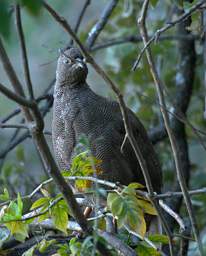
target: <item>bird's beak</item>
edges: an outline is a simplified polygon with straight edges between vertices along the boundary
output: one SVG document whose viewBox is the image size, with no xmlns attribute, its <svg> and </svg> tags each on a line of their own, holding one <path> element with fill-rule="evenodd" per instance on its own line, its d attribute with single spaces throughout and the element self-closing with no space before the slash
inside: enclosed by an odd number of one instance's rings
<svg viewBox="0 0 206 256">
<path fill-rule="evenodd" d="M 84 68 L 84 61 L 82 59 L 78 58 L 75 60 L 77 61 L 77 65 L 82 68 Z"/>
</svg>

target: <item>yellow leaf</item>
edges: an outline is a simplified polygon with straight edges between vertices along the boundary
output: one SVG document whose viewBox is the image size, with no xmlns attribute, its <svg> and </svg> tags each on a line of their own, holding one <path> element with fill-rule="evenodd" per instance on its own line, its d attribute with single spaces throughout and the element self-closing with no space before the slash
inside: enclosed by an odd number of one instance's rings
<svg viewBox="0 0 206 256">
<path fill-rule="evenodd" d="M 136 232 L 142 236 L 143 238 L 145 236 L 146 230 L 146 223 L 144 217 L 144 215 L 142 215 L 140 219 L 140 222 L 138 226 L 137 227 Z"/>
<path fill-rule="evenodd" d="M 134 183 L 130 183 L 128 186 L 129 188 L 140 189 L 145 188 L 145 186 L 139 183 L 135 182 Z"/>
<path fill-rule="evenodd" d="M 138 206 L 142 208 L 145 213 L 152 215 L 157 215 L 156 209 L 154 207 L 151 203 L 152 202 L 150 202 L 143 200 L 138 199 L 137 202 L 138 205 L 140 205 Z"/>
<path fill-rule="evenodd" d="M 19 235 L 17 234 L 21 235 L 22 238 L 23 236 L 23 241 L 27 236 L 28 238 L 28 225 L 26 224 L 22 221 L 14 221 L 12 222 L 6 223 L 5 226 L 10 230 L 11 234 L 14 234 L 12 235 L 16 234 Z"/>
<path fill-rule="evenodd" d="M 85 189 L 90 188 L 91 188 L 92 184 L 92 182 L 88 180 L 77 180 L 75 183 L 76 188 L 80 191 L 83 192 Z"/>
<path fill-rule="evenodd" d="M 49 192 L 45 189 L 41 188 L 40 190 L 42 194 L 46 197 L 50 197 L 50 196 Z"/>
</svg>

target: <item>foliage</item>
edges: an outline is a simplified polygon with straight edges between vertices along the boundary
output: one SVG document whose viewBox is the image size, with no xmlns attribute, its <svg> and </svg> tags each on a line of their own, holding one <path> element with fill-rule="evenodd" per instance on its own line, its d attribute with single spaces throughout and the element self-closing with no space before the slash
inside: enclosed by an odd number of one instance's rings
<svg viewBox="0 0 206 256">
<path fill-rule="evenodd" d="M 47 219 L 51 219 L 53 223 L 54 228 L 68 235 L 68 223 L 71 213 L 65 201 L 60 194 L 54 197 L 50 196 L 49 191 L 41 187 L 41 190 L 43 197 L 38 198 L 32 205 L 30 210 L 36 213 L 27 218 L 23 217 L 23 202 L 19 193 L 17 200 L 10 200 L 9 206 L 4 206 L 0 216 L 0 224 L 4 224 L 15 238 L 21 241 L 25 240 L 28 235 L 28 224 L 35 223 L 37 220 L 38 224 Z M 138 183 L 132 183 L 120 191 L 116 191 L 108 193 L 107 202 L 107 208 L 117 220 L 118 228 L 122 230 L 122 228 L 133 231 L 140 237 L 143 239 L 146 233 L 146 224 L 144 214 L 156 215 L 156 212 L 151 203 L 151 202 L 136 193 L 136 189 L 141 189 L 145 187 Z M 65 178 L 74 175 L 83 176 L 93 176 L 96 171 L 94 167 L 102 162 L 92 156 L 86 151 L 74 157 L 71 167 L 71 171 L 67 171 L 63 172 Z M 94 247 L 93 241 L 93 237 L 87 237 L 82 243 L 75 238 L 71 239 L 70 242 L 60 246 L 58 250 L 59 254 L 65 256 L 69 250 L 70 255 L 82 255 L 83 251 L 85 256 L 90 254 Z M 40 252 L 47 249 L 51 245 L 56 244 L 55 240 L 50 241 L 42 240 L 42 241 L 29 249 L 23 256 L 29 256 L 34 255 L 35 250 L 39 250 Z M 91 187 L 92 183 L 80 183 L 78 179 L 75 184 L 77 189 L 85 190 Z M 0 200 L 6 201 L 10 198 L 8 192 L 5 188 Z M 144 244 L 137 248 L 138 251 L 154 251 L 154 249 L 146 247 L 144 250 Z M 164 240 L 160 236 L 156 238 L 153 238 L 154 242 L 160 242 Z M 98 224 L 98 228 L 105 229 L 105 225 L 100 222 Z M 19 158 L 22 158 L 22 154 L 19 153 Z M 3 235 L 1 242 L 5 240 Z M 98 253 L 94 255 L 99 255 Z"/>
</svg>

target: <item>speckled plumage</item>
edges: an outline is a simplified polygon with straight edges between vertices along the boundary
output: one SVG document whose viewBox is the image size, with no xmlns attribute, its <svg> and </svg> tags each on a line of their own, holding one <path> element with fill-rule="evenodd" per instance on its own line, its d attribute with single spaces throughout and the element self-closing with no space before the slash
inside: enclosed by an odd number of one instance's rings
<svg viewBox="0 0 206 256">
<path fill-rule="evenodd" d="M 127 140 L 123 148 L 123 152 L 120 150 L 125 134 L 124 126 L 119 106 L 117 102 L 109 100 L 94 93 L 86 83 L 86 78 L 88 70 L 82 59 L 81 55 L 77 49 L 71 48 L 59 57 L 57 68 L 57 78 L 54 93 L 54 105 L 52 131 L 53 144 L 55 154 L 58 164 L 61 169 L 69 169 L 72 158 L 74 154 L 74 149 L 80 137 L 83 133 L 89 140 L 92 154 L 97 158 L 102 160 L 101 168 L 104 172 L 99 175 L 104 179 L 121 183 L 126 185 L 132 182 L 144 183 L 144 181 L 140 167 L 130 144 Z M 152 145 L 149 140 L 145 129 L 133 112 L 129 109 L 129 117 L 136 141 L 139 145 L 147 165 L 151 178 L 154 190 L 160 193 L 162 182 L 162 175 L 160 165 Z M 65 60 L 71 56 L 73 62 L 68 64 Z"/>
</svg>

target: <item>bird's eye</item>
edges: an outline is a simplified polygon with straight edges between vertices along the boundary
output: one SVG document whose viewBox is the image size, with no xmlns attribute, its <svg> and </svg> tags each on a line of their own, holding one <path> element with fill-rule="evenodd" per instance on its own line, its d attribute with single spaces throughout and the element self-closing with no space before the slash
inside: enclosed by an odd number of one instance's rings
<svg viewBox="0 0 206 256">
<path fill-rule="evenodd" d="M 64 59 L 63 62 L 65 64 L 70 64 L 72 62 L 68 59 Z"/>
</svg>

